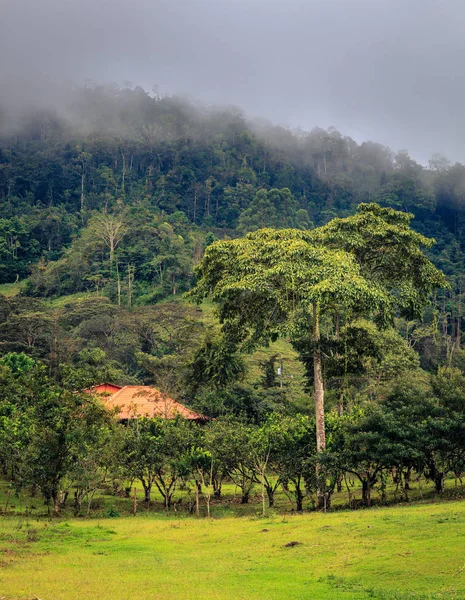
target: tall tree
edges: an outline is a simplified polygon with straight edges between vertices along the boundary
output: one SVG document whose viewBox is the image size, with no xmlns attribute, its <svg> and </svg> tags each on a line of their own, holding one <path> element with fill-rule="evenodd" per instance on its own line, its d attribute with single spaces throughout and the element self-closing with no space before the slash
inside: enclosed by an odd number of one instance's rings
<svg viewBox="0 0 465 600">
<path fill-rule="evenodd" d="M 336 219 L 325 226 L 311 232 L 263 229 L 249 234 L 243 239 L 215 243 L 207 248 L 203 259 L 197 269 L 198 283 L 189 296 L 199 301 L 209 295 L 218 305 L 225 332 L 246 347 L 266 343 L 280 335 L 296 336 L 303 324 L 311 332 L 314 378 L 313 396 L 315 404 L 318 453 L 325 449 L 324 387 L 321 342 L 321 319 L 333 319 L 338 315 L 358 316 L 363 314 L 373 317 L 380 325 L 389 322 L 397 310 L 418 315 L 433 290 L 446 284 L 444 277 L 423 254 L 422 246 L 430 247 L 433 242 L 411 230 L 409 224 L 412 216 L 372 204 L 360 206 L 357 214 L 346 219 Z"/>
<path fill-rule="evenodd" d="M 322 315 L 337 311 L 367 312 L 385 305 L 389 301 L 386 295 L 378 286 L 370 284 L 360 273 L 360 268 L 350 254 L 341 250 L 332 250 L 311 244 L 308 234 L 298 230 L 279 230 L 264 229 L 247 235 L 244 239 L 215 243 L 207 249 L 204 257 L 197 271 L 199 278 L 197 285 L 189 295 L 199 300 L 209 294 L 219 304 L 221 320 L 225 323 L 224 331 L 237 341 L 241 340 L 249 347 L 268 342 L 281 334 L 296 336 L 299 323 L 304 322 L 311 332 L 314 370 L 314 395 L 317 424 L 317 448 L 322 451 L 325 446 L 324 417 L 324 392 L 322 368 L 320 325 Z"/>
</svg>

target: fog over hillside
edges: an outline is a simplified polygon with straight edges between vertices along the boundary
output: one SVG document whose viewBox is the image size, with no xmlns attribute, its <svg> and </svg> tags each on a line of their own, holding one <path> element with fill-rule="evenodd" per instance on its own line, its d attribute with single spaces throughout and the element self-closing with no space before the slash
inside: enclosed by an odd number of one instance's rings
<svg viewBox="0 0 465 600">
<path fill-rule="evenodd" d="M 63 103 L 63 85 L 82 84 L 86 79 L 123 84 L 126 80 L 150 90 L 155 83 L 163 94 L 181 93 L 206 103 L 241 105 L 247 113 L 294 127 L 334 126 L 358 140 L 372 139 L 396 149 L 407 148 L 416 159 L 425 163 L 434 152 L 444 153 L 453 160 L 465 161 L 464 136 L 465 73 L 463 67 L 465 6 L 458 0 L 326 0 L 174 0 L 136 0 L 130 3 L 119 0 L 3 0 L 0 26 L 1 98 L 17 111 L 22 105 Z"/>
</svg>

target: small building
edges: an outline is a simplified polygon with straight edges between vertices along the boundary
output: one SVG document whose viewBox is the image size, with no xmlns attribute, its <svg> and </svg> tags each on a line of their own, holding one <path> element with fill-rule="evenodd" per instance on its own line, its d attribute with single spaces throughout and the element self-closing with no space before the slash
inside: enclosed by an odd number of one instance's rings
<svg viewBox="0 0 465 600">
<path fill-rule="evenodd" d="M 189 420 L 200 422 L 204 422 L 208 421 L 208 417 L 195 412 L 169 397 L 153 387 L 137 385 L 119 386 L 109 383 L 104 383 L 95 386 L 88 391 L 90 392 L 99 395 L 107 408 L 111 410 L 117 409 L 117 415 L 120 421 L 125 421 L 141 417 L 159 417 L 167 419 L 173 419 L 177 416 L 181 416 Z"/>
</svg>

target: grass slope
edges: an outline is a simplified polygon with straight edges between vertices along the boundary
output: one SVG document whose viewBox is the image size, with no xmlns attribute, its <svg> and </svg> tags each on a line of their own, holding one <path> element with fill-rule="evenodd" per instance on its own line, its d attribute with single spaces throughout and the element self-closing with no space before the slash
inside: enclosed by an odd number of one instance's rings
<svg viewBox="0 0 465 600">
<path fill-rule="evenodd" d="M 22 290 L 26 282 L 22 281 L 17 283 L 12 283 L 0 284 L 0 295 L 3 295 L 7 297 L 12 297 L 18 295 Z"/>
<path fill-rule="evenodd" d="M 189 600 L 257 599 L 276 600 L 286 599 L 409 600 L 448 598 L 465 599 L 465 502 L 377 509 L 361 511 L 269 518 L 228 518 L 213 520 L 189 518 L 175 519 L 152 515 L 97 521 L 73 520 L 67 523 L 34 522 L 28 525 L 14 518 L 2 518 L 0 540 L 0 592 L 6 600 L 19 600 L 35 598 L 58 600 L 162 600 L 166 599 Z M 292 541 L 300 542 L 293 547 L 285 547 Z"/>
</svg>

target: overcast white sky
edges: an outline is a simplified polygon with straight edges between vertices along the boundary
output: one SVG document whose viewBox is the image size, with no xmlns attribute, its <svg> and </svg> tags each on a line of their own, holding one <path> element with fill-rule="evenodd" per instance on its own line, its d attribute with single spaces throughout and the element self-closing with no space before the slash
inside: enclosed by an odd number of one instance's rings
<svg viewBox="0 0 465 600">
<path fill-rule="evenodd" d="M 42 79 L 82 82 L 87 78 L 97 81 L 133 82 L 150 90 L 155 83 L 165 93 L 184 93 L 203 102 L 241 105 L 251 116 L 261 116 L 281 124 L 305 128 L 334 126 L 360 140 L 371 139 L 398 149 L 406 147 L 415 158 L 425 163 L 434 151 L 443 153 L 453 160 L 465 161 L 465 2 L 461 0 L 55 0 L 0 0 L 0 96 L 11 95 L 11 75 L 28 84 L 29 95 L 40 98 L 41 88 L 36 83 Z"/>
</svg>

